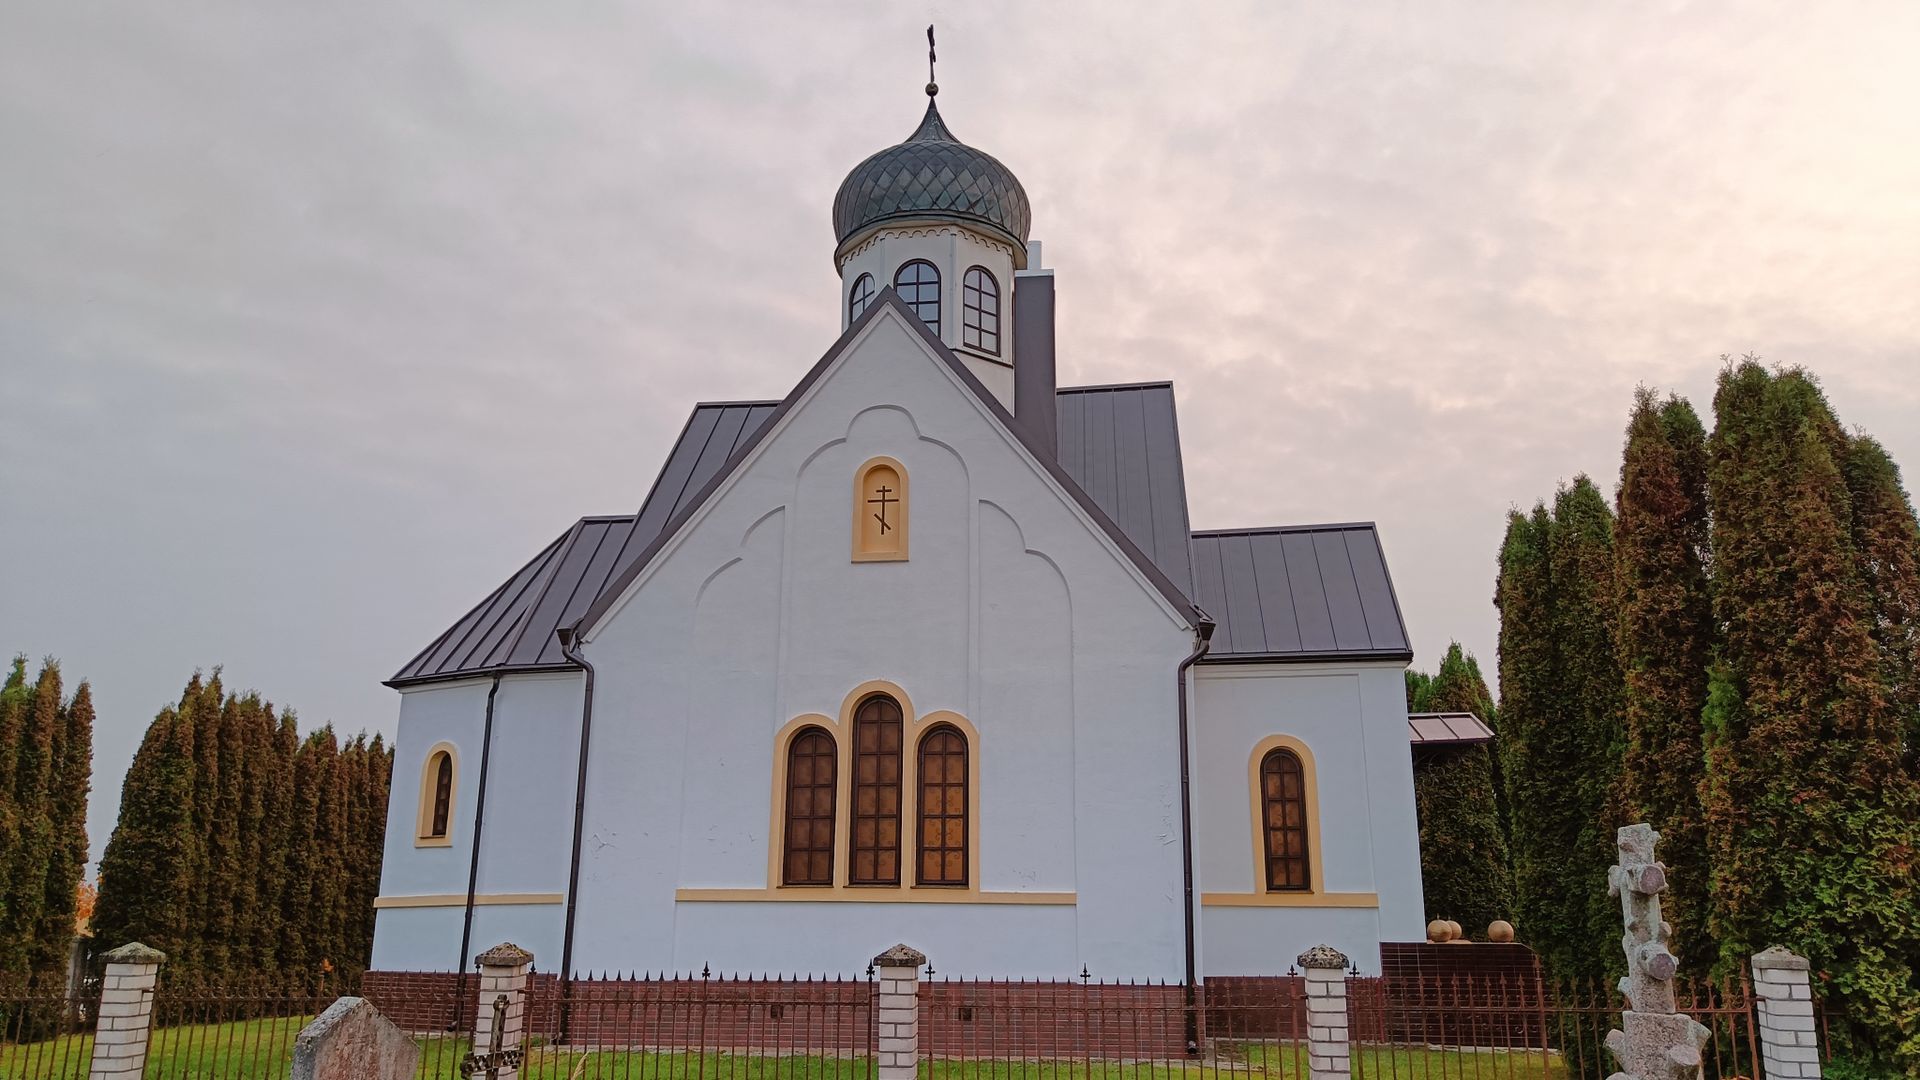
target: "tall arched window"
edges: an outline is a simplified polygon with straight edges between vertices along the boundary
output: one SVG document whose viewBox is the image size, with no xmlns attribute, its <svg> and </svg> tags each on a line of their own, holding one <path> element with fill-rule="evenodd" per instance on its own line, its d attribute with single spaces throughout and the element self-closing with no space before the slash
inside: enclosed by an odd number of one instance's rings
<svg viewBox="0 0 1920 1080">
<path fill-rule="evenodd" d="M 1304 891 L 1310 889 L 1307 807 L 1304 771 L 1299 756 L 1289 748 L 1274 748 L 1262 758 L 1259 770 L 1262 812 L 1266 888 L 1270 891 Z"/>
<path fill-rule="evenodd" d="M 903 723 L 900 705 L 887 695 L 874 695 L 861 703 L 854 716 L 853 772 L 850 859 L 848 883 L 858 885 L 895 885 L 900 883 L 900 845 Z"/>
<path fill-rule="evenodd" d="M 914 260 L 901 266 L 895 275 L 894 286 L 900 298 L 936 335 L 940 334 L 941 321 L 939 272 L 932 264 L 923 260 Z"/>
<path fill-rule="evenodd" d="M 457 761 L 452 744 L 442 742 L 430 749 L 422 769 L 416 837 L 417 846 L 449 846 L 454 797 L 457 787 Z"/>
<path fill-rule="evenodd" d="M 848 310 L 849 322 L 856 320 L 863 314 L 873 299 L 874 293 L 873 279 L 870 274 L 861 273 L 855 281 L 849 293 Z"/>
<path fill-rule="evenodd" d="M 962 345 L 998 356 L 1000 352 L 999 296 L 997 282 L 984 267 L 975 266 L 968 270 L 963 279 L 963 324 Z"/>
<path fill-rule="evenodd" d="M 920 740 L 918 751 L 918 883 L 924 885 L 968 886 L 969 805 L 967 743 L 960 731 L 947 723 L 932 727 Z"/>
<path fill-rule="evenodd" d="M 789 743 L 786 775 L 783 883 L 789 885 L 831 885 L 833 880 L 833 853 L 837 783 L 837 751 L 833 738 L 821 727 L 807 727 L 796 733 Z"/>
</svg>

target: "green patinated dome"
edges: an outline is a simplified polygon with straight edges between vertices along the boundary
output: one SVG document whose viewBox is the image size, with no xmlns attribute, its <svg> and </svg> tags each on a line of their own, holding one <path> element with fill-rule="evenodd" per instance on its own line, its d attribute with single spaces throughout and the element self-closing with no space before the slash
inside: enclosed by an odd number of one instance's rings
<svg viewBox="0 0 1920 1080">
<path fill-rule="evenodd" d="M 892 220 L 944 218 L 968 224 L 1001 239 L 1023 253 L 1030 228 L 1031 212 L 1027 194 L 1009 169 L 991 155 L 958 141 L 946 126 L 932 100 L 919 126 L 906 141 L 872 155 L 854 168 L 840 186 L 834 202 L 834 221 L 837 243 L 843 243 L 867 227 Z"/>
</svg>

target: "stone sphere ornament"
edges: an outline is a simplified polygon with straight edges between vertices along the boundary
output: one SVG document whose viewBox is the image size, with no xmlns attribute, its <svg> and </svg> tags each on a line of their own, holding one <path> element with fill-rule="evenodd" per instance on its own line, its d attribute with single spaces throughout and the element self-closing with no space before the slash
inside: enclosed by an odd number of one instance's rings
<svg viewBox="0 0 1920 1080">
<path fill-rule="evenodd" d="M 1436 919 L 1430 922 L 1427 927 L 1427 936 L 1430 943 L 1444 943 L 1451 937 L 1451 929 L 1448 921 Z"/>
<path fill-rule="evenodd" d="M 1448 920 L 1448 925 L 1450 929 L 1450 941 L 1462 941 L 1466 940 L 1464 929 L 1458 921 L 1454 920 Z"/>
<path fill-rule="evenodd" d="M 1495 920 L 1488 925 L 1487 934 L 1489 941 L 1497 943 L 1509 943 L 1515 940 L 1514 927 L 1506 920 Z"/>
</svg>

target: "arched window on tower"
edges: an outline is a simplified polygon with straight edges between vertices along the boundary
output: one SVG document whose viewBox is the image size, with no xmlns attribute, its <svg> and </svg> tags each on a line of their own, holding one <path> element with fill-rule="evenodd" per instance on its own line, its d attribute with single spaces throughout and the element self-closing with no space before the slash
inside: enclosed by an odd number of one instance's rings
<svg viewBox="0 0 1920 1080">
<path fill-rule="evenodd" d="M 962 345 L 996 356 L 1000 353 L 999 291 L 995 278 L 984 267 L 976 266 L 968 270 L 963 279 L 963 320 Z"/>
<path fill-rule="evenodd" d="M 923 885 L 968 886 L 969 816 L 968 749 L 964 735 L 951 724 L 940 724 L 930 729 L 920 740 L 918 751 L 917 883 Z"/>
<path fill-rule="evenodd" d="M 1265 882 L 1268 891 L 1307 891 L 1311 889 L 1305 773 L 1299 755 L 1287 748 L 1275 748 L 1264 754 L 1259 769 Z"/>
<path fill-rule="evenodd" d="M 853 770 L 849 885 L 897 885 L 900 881 L 900 845 L 903 721 L 900 706 L 890 697 L 880 693 L 866 699 L 855 711 L 853 729 Z"/>
<path fill-rule="evenodd" d="M 894 286 L 901 299 L 937 336 L 941 331 L 940 290 L 939 271 L 930 263 L 923 260 L 914 260 L 901 266 L 895 275 Z"/>
<path fill-rule="evenodd" d="M 785 814 L 782 883 L 788 885 L 831 885 L 833 881 L 835 810 L 837 787 L 837 750 L 832 736 L 821 727 L 811 726 L 798 731 L 789 742 L 786 769 Z"/>
<path fill-rule="evenodd" d="M 871 274 L 861 273 L 856 279 L 849 293 L 848 308 L 848 323 L 858 319 L 866 311 L 874 296 L 875 290 Z"/>
</svg>

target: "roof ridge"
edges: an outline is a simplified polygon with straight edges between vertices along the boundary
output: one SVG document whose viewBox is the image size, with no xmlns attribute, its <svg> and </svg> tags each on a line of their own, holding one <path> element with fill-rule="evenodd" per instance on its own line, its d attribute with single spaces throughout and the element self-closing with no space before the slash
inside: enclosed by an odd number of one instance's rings
<svg viewBox="0 0 1920 1080">
<path fill-rule="evenodd" d="M 1209 529 L 1193 529 L 1190 534 L 1195 538 L 1240 535 L 1269 535 L 1273 534 L 1324 531 L 1346 531 L 1362 529 L 1378 529 L 1377 523 L 1372 521 L 1351 521 L 1322 523 Z"/>
<path fill-rule="evenodd" d="M 1110 391 L 1128 389 L 1147 389 L 1165 387 L 1171 389 L 1174 385 L 1172 379 L 1163 379 L 1134 382 L 1123 382 L 1056 387 L 1056 396 L 1060 394 Z"/>
<path fill-rule="evenodd" d="M 782 399 L 775 399 L 749 399 L 706 401 L 696 401 L 693 409 L 710 408 L 777 406 Z"/>
</svg>

